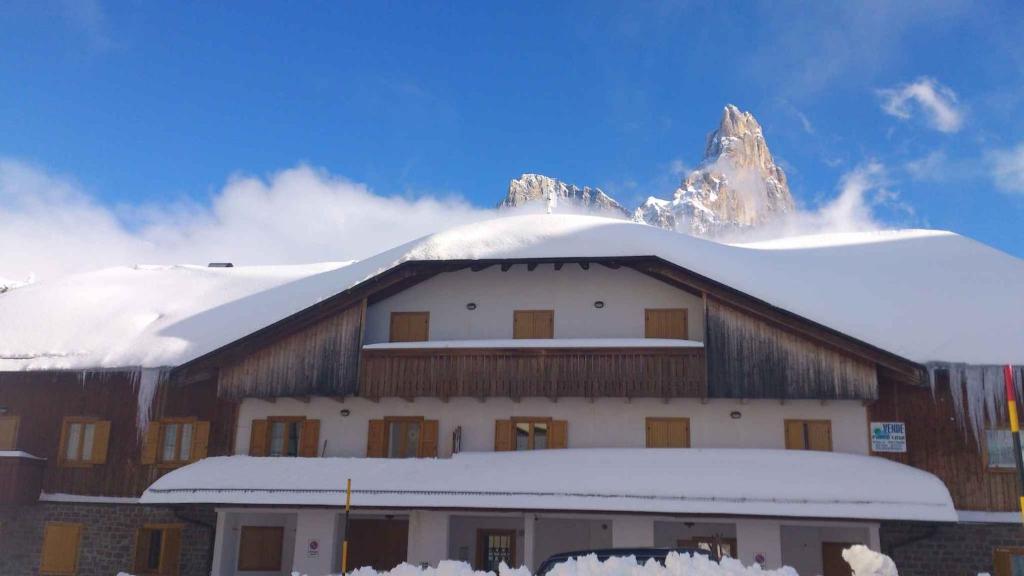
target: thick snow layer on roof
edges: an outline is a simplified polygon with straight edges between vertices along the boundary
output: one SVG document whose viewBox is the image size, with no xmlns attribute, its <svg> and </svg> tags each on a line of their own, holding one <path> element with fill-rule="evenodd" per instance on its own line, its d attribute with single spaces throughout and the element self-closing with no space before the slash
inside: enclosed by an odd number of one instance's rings
<svg viewBox="0 0 1024 576">
<path fill-rule="evenodd" d="M 191 503 L 306 505 L 336 505 L 343 501 L 344 479 L 353 479 L 353 505 L 360 507 L 463 508 L 614 511 L 752 515 L 798 517 L 956 521 L 957 515 L 946 486 L 934 475 L 881 458 L 826 452 L 738 449 L 572 449 L 522 452 L 461 453 L 450 459 L 288 458 L 223 457 L 206 459 L 175 471 L 157 480 L 141 497 L 142 504 Z"/>
<path fill-rule="evenodd" d="M 195 266 L 144 266 L 111 268 L 25 286 L 0 295 L 0 371 L 34 369 L 72 369 L 176 365 L 216 348 L 316 302 L 321 294 L 276 294 L 281 298 L 265 297 L 255 301 L 248 296 L 316 274 L 339 269 L 344 263 L 324 263 L 311 265 L 214 268 Z M 195 322 L 198 313 L 206 315 L 207 320 Z"/>
<path fill-rule="evenodd" d="M 885 350 L 919 362 L 939 361 L 983 364 L 1024 363 L 1024 289 L 1024 261 L 953 233 L 920 230 L 815 236 L 746 245 L 721 244 L 641 224 L 592 216 L 543 214 L 505 217 L 456 228 L 417 240 L 347 266 L 212 269 L 192 267 L 112 269 L 29 286 L 0 295 L 0 369 L 87 368 L 138 365 L 153 367 L 183 363 L 409 260 L 635 256 L 657 256 Z"/>
<path fill-rule="evenodd" d="M 439 340 L 408 342 L 391 342 L 366 345 L 362 348 L 369 350 L 384 349 L 463 349 L 486 348 L 698 348 L 703 347 L 703 343 L 698 341 L 674 339 L 634 338 L 566 338 L 562 339 L 495 339 L 473 340 Z"/>
</svg>

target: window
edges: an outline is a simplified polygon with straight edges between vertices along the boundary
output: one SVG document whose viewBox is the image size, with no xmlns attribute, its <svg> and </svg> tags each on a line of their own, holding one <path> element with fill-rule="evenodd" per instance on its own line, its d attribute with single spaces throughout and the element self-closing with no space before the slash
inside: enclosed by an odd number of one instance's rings
<svg viewBox="0 0 1024 576">
<path fill-rule="evenodd" d="M 177 575 L 180 562 L 182 531 L 182 525 L 146 525 L 137 531 L 136 540 L 134 572 L 140 575 Z"/>
<path fill-rule="evenodd" d="M 20 420 L 18 416 L 0 416 L 0 451 L 11 451 L 16 450 L 17 442 L 17 434 Z"/>
<path fill-rule="evenodd" d="M 254 456 L 284 456 L 317 457 L 320 451 L 319 436 L 320 421 L 316 419 L 309 419 L 299 416 L 276 416 L 265 419 L 253 420 L 250 437 L 249 455 Z"/>
<path fill-rule="evenodd" d="M 161 432 L 162 438 L 160 452 L 160 461 L 164 463 L 178 464 L 190 462 L 191 458 L 191 450 L 195 424 L 188 421 L 162 423 Z"/>
<path fill-rule="evenodd" d="M 785 449 L 804 450 L 832 451 L 831 424 L 829 420 L 785 420 Z"/>
<path fill-rule="evenodd" d="M 253 571 L 276 572 L 281 571 L 284 528 L 279 526 L 272 527 L 256 526 L 243 526 L 240 531 L 238 561 L 238 571 Z"/>
<path fill-rule="evenodd" d="M 495 451 L 531 450 L 567 447 L 567 422 L 563 420 L 555 420 L 548 418 L 523 417 L 496 421 L 495 436 Z"/>
<path fill-rule="evenodd" d="M 1024 576 L 1024 548 L 1016 547 L 1000 547 L 993 550 L 993 560 L 994 576 Z"/>
<path fill-rule="evenodd" d="M 392 312 L 390 319 L 390 329 L 389 338 L 391 342 L 406 342 L 427 341 L 429 333 L 429 312 Z"/>
<path fill-rule="evenodd" d="M 1012 435 L 1009 429 L 986 429 L 986 435 L 985 454 L 988 468 L 995 470 L 1015 470 L 1016 468 Z"/>
<path fill-rule="evenodd" d="M 75 417 L 64 418 L 62 428 L 61 443 L 59 449 L 59 463 L 64 466 L 88 466 L 105 463 L 107 454 L 110 430 L 110 422 L 96 419 Z"/>
<path fill-rule="evenodd" d="M 369 421 L 367 457 L 407 458 L 426 457 L 436 457 L 437 453 L 439 424 L 437 420 L 428 420 L 418 416 L 401 416 Z"/>
<path fill-rule="evenodd" d="M 689 418 L 646 418 L 646 448 L 686 448 L 690 447 Z"/>
<path fill-rule="evenodd" d="M 76 573 L 82 525 L 74 523 L 50 522 L 45 525 L 41 557 L 40 572 L 44 574 L 61 575 L 72 575 Z"/>
<path fill-rule="evenodd" d="M 514 310 L 513 327 L 513 337 L 516 339 L 550 339 L 554 338 L 553 322 L 554 310 Z"/>
<path fill-rule="evenodd" d="M 515 545 L 516 535 L 514 530 L 488 530 L 480 529 L 477 533 L 477 570 L 490 571 L 497 573 L 502 562 L 510 566 L 515 565 Z"/>
<path fill-rule="evenodd" d="M 687 539 L 681 539 L 677 541 L 677 546 L 681 548 L 694 548 L 711 552 L 717 550 L 719 557 L 736 557 L 737 543 L 737 538 L 728 538 L 717 536 L 703 536 Z"/>
<path fill-rule="evenodd" d="M 140 459 L 142 464 L 147 465 L 154 464 L 163 468 L 174 468 L 207 457 L 209 433 L 209 422 L 198 420 L 192 417 L 184 418 L 167 418 L 151 422 L 147 430 Z"/>
<path fill-rule="evenodd" d="M 670 309 L 645 309 L 645 338 L 676 339 L 688 340 L 688 321 L 687 308 L 674 308 Z"/>
</svg>

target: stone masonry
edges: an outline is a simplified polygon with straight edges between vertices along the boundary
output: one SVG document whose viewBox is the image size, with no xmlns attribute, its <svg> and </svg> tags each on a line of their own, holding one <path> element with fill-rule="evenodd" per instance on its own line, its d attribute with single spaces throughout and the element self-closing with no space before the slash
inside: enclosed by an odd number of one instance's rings
<svg viewBox="0 0 1024 576">
<path fill-rule="evenodd" d="M 993 551 L 999 547 L 1024 547 L 1024 528 L 1019 524 L 993 524 L 971 523 L 942 524 L 904 522 L 886 522 L 881 525 L 880 535 L 882 551 L 894 560 L 901 576 L 973 576 L 980 573 L 993 573 Z"/>
<path fill-rule="evenodd" d="M 133 554 L 137 529 L 148 523 L 177 523 L 183 525 L 180 576 L 201 576 L 209 574 L 209 564 L 213 541 L 213 529 L 178 517 L 171 508 L 125 504 L 57 503 L 42 502 L 29 506 L 0 508 L 0 574 L 7 576 L 38 575 L 44 527 L 47 522 L 75 522 L 84 525 L 80 544 L 77 576 L 113 576 L 121 572 L 131 572 L 134 564 Z M 191 508 L 180 513 L 182 517 L 210 525 L 215 524 L 216 516 L 211 508 Z"/>
</svg>

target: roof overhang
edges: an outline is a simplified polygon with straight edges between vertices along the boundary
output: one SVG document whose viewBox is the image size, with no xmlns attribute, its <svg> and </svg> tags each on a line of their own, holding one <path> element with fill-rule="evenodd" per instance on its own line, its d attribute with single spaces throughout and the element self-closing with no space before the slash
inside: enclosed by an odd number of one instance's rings
<svg viewBox="0 0 1024 576">
<path fill-rule="evenodd" d="M 344 501 L 345 479 L 352 479 L 352 504 L 360 508 L 534 510 L 746 516 L 873 520 L 958 521 L 949 491 L 937 476 L 878 457 L 824 452 L 740 449 L 572 449 L 507 453 L 463 453 L 449 459 L 288 458 L 235 456 L 205 459 L 159 478 L 141 497 L 142 504 L 204 504 L 306 506 L 340 506 Z"/>
</svg>

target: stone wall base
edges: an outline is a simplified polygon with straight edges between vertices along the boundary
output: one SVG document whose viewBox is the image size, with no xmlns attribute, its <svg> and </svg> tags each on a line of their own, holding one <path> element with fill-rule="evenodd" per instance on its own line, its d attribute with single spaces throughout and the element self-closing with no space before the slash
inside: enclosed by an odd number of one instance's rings
<svg viewBox="0 0 1024 576">
<path fill-rule="evenodd" d="M 83 524 L 80 546 L 77 576 L 113 576 L 121 572 L 131 573 L 134 567 L 134 554 L 136 531 L 145 524 L 178 523 L 183 524 L 180 576 L 204 576 L 209 574 L 209 564 L 212 551 L 216 514 L 211 507 L 192 507 L 181 510 L 179 518 L 172 508 L 123 504 L 65 503 L 41 502 L 30 506 L 0 507 L 0 574 L 7 576 L 36 576 L 39 572 L 44 528 L 47 522 L 71 522 Z"/>
<path fill-rule="evenodd" d="M 944 524 L 908 522 L 882 522 L 880 530 L 881 550 L 893 559 L 901 576 L 956 576 L 973 575 L 986 572 L 993 574 L 993 551 L 999 547 L 1024 547 L 1024 528 L 1019 524 L 992 524 L 970 523 Z"/>
</svg>

